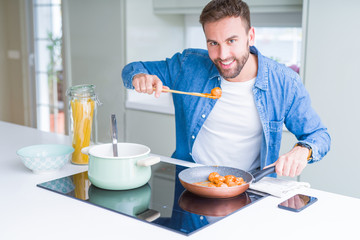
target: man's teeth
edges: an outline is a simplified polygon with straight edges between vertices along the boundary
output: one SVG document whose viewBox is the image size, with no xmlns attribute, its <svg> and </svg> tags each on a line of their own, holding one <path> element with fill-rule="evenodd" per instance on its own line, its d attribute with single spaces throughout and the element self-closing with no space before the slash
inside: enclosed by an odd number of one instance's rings
<svg viewBox="0 0 360 240">
<path fill-rule="evenodd" d="M 235 60 L 230 60 L 232 61 L 222 62 L 220 62 L 224 65 L 229 65 Z"/>
</svg>

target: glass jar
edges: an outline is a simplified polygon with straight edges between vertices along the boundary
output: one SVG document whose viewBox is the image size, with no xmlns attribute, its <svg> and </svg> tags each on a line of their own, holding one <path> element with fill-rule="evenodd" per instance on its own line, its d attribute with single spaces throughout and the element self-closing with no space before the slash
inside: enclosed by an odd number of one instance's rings
<svg viewBox="0 0 360 240">
<path fill-rule="evenodd" d="M 71 162 L 75 164 L 88 164 L 88 155 L 81 153 L 81 149 L 89 146 L 91 142 L 97 143 L 97 120 L 96 115 L 97 111 L 97 107 L 99 103 L 97 96 L 95 93 L 95 86 L 90 84 L 80 85 L 73 86 L 68 89 L 66 94 L 69 98 L 69 124 L 70 136 L 72 136 L 72 145 L 74 149 Z"/>
</svg>

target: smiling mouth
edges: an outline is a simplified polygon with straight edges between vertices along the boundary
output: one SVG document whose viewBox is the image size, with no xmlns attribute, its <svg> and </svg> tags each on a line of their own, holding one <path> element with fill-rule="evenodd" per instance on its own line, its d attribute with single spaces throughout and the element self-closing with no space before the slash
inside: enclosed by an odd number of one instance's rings
<svg viewBox="0 0 360 240">
<path fill-rule="evenodd" d="M 235 62 L 235 59 L 233 59 L 229 61 L 219 61 L 219 62 L 223 68 L 228 68 L 233 64 L 231 63 Z"/>
</svg>

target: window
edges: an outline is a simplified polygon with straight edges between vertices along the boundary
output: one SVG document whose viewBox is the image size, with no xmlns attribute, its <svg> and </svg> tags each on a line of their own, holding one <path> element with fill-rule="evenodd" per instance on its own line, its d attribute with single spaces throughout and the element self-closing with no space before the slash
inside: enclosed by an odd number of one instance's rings
<svg viewBox="0 0 360 240">
<path fill-rule="evenodd" d="M 61 52 L 62 27 L 61 4 L 61 0 L 33 0 L 34 36 L 33 42 L 34 46 L 35 70 L 36 100 L 37 124 L 37 128 L 41 130 L 65 134 L 65 126 L 64 105 L 62 83 L 63 79 L 62 76 L 63 72 Z"/>
<path fill-rule="evenodd" d="M 255 45 L 263 55 L 273 59 L 290 67 L 295 71 L 299 73 L 301 58 L 302 31 L 302 29 L 297 27 L 287 28 L 265 27 L 259 27 L 255 29 Z"/>
</svg>

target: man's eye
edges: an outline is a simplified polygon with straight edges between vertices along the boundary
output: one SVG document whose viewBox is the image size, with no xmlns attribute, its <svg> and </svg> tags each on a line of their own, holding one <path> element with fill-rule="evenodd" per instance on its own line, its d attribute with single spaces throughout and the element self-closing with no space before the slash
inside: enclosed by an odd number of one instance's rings
<svg viewBox="0 0 360 240">
<path fill-rule="evenodd" d="M 235 43 L 237 41 L 234 39 L 232 39 L 228 41 L 230 44 Z"/>
<path fill-rule="evenodd" d="M 216 46 L 217 44 L 217 42 L 210 42 L 210 44 L 209 42 L 210 46 Z"/>
</svg>

